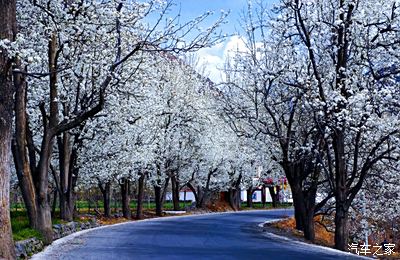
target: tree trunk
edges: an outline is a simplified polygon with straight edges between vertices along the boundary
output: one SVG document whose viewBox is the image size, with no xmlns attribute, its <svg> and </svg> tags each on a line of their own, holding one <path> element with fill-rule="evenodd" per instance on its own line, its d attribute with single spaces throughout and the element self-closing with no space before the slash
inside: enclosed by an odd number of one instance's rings
<svg viewBox="0 0 400 260">
<path fill-rule="evenodd" d="M 234 210 L 238 211 L 241 207 L 241 192 L 240 185 L 242 177 L 242 174 L 240 174 L 234 185 L 234 187 L 232 191 L 233 201 L 232 201 L 234 204 Z"/>
<path fill-rule="evenodd" d="M 238 178 L 234 183 L 233 188 L 230 188 L 228 192 L 226 193 L 225 194 L 225 199 L 227 199 L 232 209 L 236 211 L 240 209 L 241 203 L 241 191 L 240 186 L 242 175 L 240 174 Z"/>
<path fill-rule="evenodd" d="M 334 238 L 335 242 L 335 248 L 339 250 L 345 251 L 348 245 L 349 228 L 348 227 L 348 213 L 344 206 L 339 203 L 336 203 L 335 225 L 335 234 Z"/>
<path fill-rule="evenodd" d="M 275 208 L 276 208 L 276 204 L 275 197 L 276 194 L 275 193 L 274 186 L 270 187 L 269 185 L 268 189 L 272 199 L 272 207 Z"/>
<path fill-rule="evenodd" d="M 249 188 L 248 188 L 246 192 L 247 194 L 247 207 L 252 208 L 253 206 L 253 200 L 252 196 L 254 192 L 253 188 L 251 187 Z"/>
<path fill-rule="evenodd" d="M 238 196 L 240 196 L 240 191 L 239 191 L 235 189 L 229 189 L 229 191 L 225 193 L 225 198 L 228 202 L 231 207 L 234 211 L 238 211 L 239 210 L 240 198 L 238 201 Z"/>
<path fill-rule="evenodd" d="M 279 185 L 276 186 L 275 202 L 275 207 L 277 207 L 280 202 L 280 198 L 281 186 Z"/>
<path fill-rule="evenodd" d="M 10 167 L 11 163 L 10 161 L 11 145 L 11 114 L 9 113 L 10 107 L 3 107 L 4 104 L 10 105 L 10 101 L 5 103 L 0 102 L 0 118 L 6 118 L 4 122 L 0 121 L 0 176 L 0 231 L 0 258 L 9 259 L 14 259 L 15 257 L 14 245 L 12 235 L 10 216 L 9 194 L 10 190 L 9 189 L 11 171 Z M 6 84 L 3 69 L 0 75 L 0 96 L 2 96 L 10 86 Z M 0 1 L 0 7 L 4 8 L 4 3 Z M 6 6 L 9 9 L 13 7 Z M 1 61 L 0 62 L 0 66 L 2 66 Z M 11 99 L 13 97 L 6 97 Z"/>
<path fill-rule="evenodd" d="M 53 240 L 53 233 L 51 215 L 51 211 L 49 203 L 46 195 L 45 197 L 39 196 L 38 209 L 37 222 L 37 226 L 39 230 L 43 236 L 44 242 L 46 244 L 50 244 Z"/>
<path fill-rule="evenodd" d="M 87 198 L 88 204 L 88 212 L 90 215 L 91 211 L 91 200 L 90 189 L 88 189 L 88 194 Z"/>
<path fill-rule="evenodd" d="M 12 112 L 13 102 L 12 104 L 13 94 L 11 82 L 10 68 L 11 64 L 4 64 L 9 62 L 4 57 L 0 56 L 0 136 L 0 259 L 14 259 L 15 257 L 14 245 L 12 235 L 10 216 L 9 194 L 10 190 L 10 179 L 11 173 L 10 164 L 12 129 Z M 15 10 L 15 2 L 11 1 L 0 1 L 0 14 L 4 17 L 0 20 L 5 20 L 11 19 Z M 1 26 L 5 26 L 4 22 L 0 21 L 0 34 L 1 38 L 4 38 L 4 28 Z"/>
<path fill-rule="evenodd" d="M 304 231 L 305 221 L 305 211 L 306 213 L 304 199 L 301 182 L 300 177 L 300 166 L 297 164 L 288 162 L 282 165 L 285 171 L 285 174 L 290 185 L 292 194 L 293 202 L 295 213 L 296 229 L 299 230 Z"/>
<path fill-rule="evenodd" d="M 173 176 L 171 179 L 172 188 L 172 192 L 173 208 L 174 211 L 178 211 L 180 210 L 179 199 L 179 182 L 176 177 L 177 176 Z"/>
<path fill-rule="evenodd" d="M 144 189 L 144 185 L 145 175 L 143 174 L 141 174 L 139 179 L 138 186 L 138 192 L 137 203 L 137 207 L 136 218 L 138 219 L 142 219 L 143 217 L 143 207 Z"/>
<path fill-rule="evenodd" d="M 13 114 L 13 97 L 15 90 L 12 84 L 12 60 L 7 57 L 8 53 L 0 48 L 0 258 L 9 259 L 15 259 L 15 253 L 11 227 L 9 198 L 11 169 L 10 168 L 11 163 L 10 161 L 11 149 Z M 0 40 L 7 39 L 11 41 L 14 41 L 17 30 L 16 25 L 16 1 L 5 0 L 0 0 Z"/>
<path fill-rule="evenodd" d="M 345 154 L 345 146 L 344 135 L 343 131 L 337 131 L 334 137 L 333 144 L 335 155 L 335 196 L 336 203 L 335 226 L 335 248 L 340 250 L 345 251 L 347 246 L 349 229 L 348 231 L 348 206 L 346 205 L 347 199 L 347 180 Z"/>
<path fill-rule="evenodd" d="M 50 167 L 50 159 L 52 151 L 53 143 L 54 138 L 52 137 L 52 133 L 45 129 L 45 134 L 42 143 L 38 172 L 37 184 L 35 185 L 37 190 L 37 208 L 38 212 L 37 217 L 37 229 L 42 233 L 44 240 L 45 244 L 50 244 L 53 239 L 53 234 L 51 216 L 51 210 L 48 199 L 48 171 Z"/>
<path fill-rule="evenodd" d="M 265 208 L 266 204 L 266 187 L 263 185 L 261 188 L 261 193 L 262 207 Z"/>
<path fill-rule="evenodd" d="M 197 194 L 198 200 L 196 202 L 196 208 L 205 208 L 206 204 L 208 200 L 209 194 L 208 196 L 208 191 L 206 189 L 199 186 L 197 189 Z"/>
<path fill-rule="evenodd" d="M 163 189 L 162 188 L 161 199 L 161 206 L 163 209 L 164 202 L 165 204 L 166 195 L 170 179 L 169 177 L 167 178 L 166 178 Z"/>
<path fill-rule="evenodd" d="M 304 225 L 305 227 L 304 218 L 305 214 L 304 201 L 303 195 L 301 189 L 291 184 L 291 188 L 293 200 L 293 205 L 295 210 L 295 214 L 296 228 L 298 230 L 304 231 Z"/>
<path fill-rule="evenodd" d="M 122 208 L 123 213 L 123 217 L 129 219 L 131 218 L 130 199 L 129 190 L 130 182 L 128 179 L 124 178 L 123 179 L 121 185 L 120 183 L 121 190 Z"/>
<path fill-rule="evenodd" d="M 56 189 L 54 189 L 53 196 L 52 206 L 51 215 L 53 219 L 55 216 L 55 215 L 57 204 L 58 190 Z"/>
<path fill-rule="evenodd" d="M 304 232 L 304 236 L 307 240 L 314 241 L 315 237 L 315 226 L 314 219 L 315 207 L 316 187 L 311 188 L 306 192 L 307 196 L 304 195 L 303 191 L 297 182 L 295 180 L 294 184 L 292 181 L 291 187 L 292 191 L 293 203 L 295 210 L 296 229 L 300 230 Z"/>
<path fill-rule="evenodd" d="M 314 215 L 314 211 L 310 211 L 312 210 L 305 212 L 304 227 L 304 238 L 313 242 L 315 239 L 315 230 Z"/>
<path fill-rule="evenodd" d="M 199 186 L 198 189 L 197 194 L 199 201 L 196 205 L 197 208 L 205 208 L 210 198 L 210 193 L 209 195 L 210 189 L 210 184 L 212 175 L 218 170 L 216 169 L 212 169 L 208 171 L 206 186 L 204 188 Z"/>
<path fill-rule="evenodd" d="M 15 101 L 15 138 L 13 142 L 12 149 L 15 167 L 18 179 L 18 184 L 20 188 L 25 206 L 28 216 L 30 227 L 36 229 L 37 227 L 37 196 L 32 173 L 36 171 L 36 157 L 31 138 L 32 136 L 28 128 L 28 120 L 26 112 L 26 88 L 27 88 L 25 80 L 21 73 L 14 76 L 14 82 L 16 90 Z"/>
<path fill-rule="evenodd" d="M 59 153 L 60 177 L 60 195 L 60 218 L 66 221 L 73 221 L 74 210 L 73 177 L 74 164 L 73 153 L 71 145 L 70 135 L 68 131 L 63 133 L 57 137 L 57 142 Z M 64 105 L 64 113 L 68 113 L 68 109 Z"/>
<path fill-rule="evenodd" d="M 155 185 L 154 187 L 155 195 L 156 211 L 156 215 L 158 216 L 162 216 L 162 188 L 159 186 Z"/>
<path fill-rule="evenodd" d="M 280 186 L 276 185 L 275 187 L 268 187 L 272 200 L 272 204 L 273 208 L 276 208 L 279 202 L 279 196 Z M 276 191 L 275 193 L 275 189 L 276 187 Z"/>
<path fill-rule="evenodd" d="M 0 217 L 0 258 L 11 259 L 15 259 L 14 246 L 12 236 L 11 224 L 10 217 L 10 211 L 9 198 L 10 186 L 9 188 L 11 171 L 10 168 L 11 140 L 12 136 L 11 131 L 11 120 L 5 124 L 0 121 L 0 171 Z M 5 92 L 3 90 L 4 84 L 0 75 L 0 96 Z M 5 114 L 4 108 L 0 104 L 0 118 L 3 117 L 3 119 Z M 8 119 L 12 119 L 9 116 Z"/>
<path fill-rule="evenodd" d="M 237 210 L 236 207 L 236 206 L 233 200 L 234 200 L 233 198 L 234 196 L 232 195 L 233 191 L 234 190 L 230 189 L 227 191 L 222 193 L 222 195 L 221 200 L 224 201 L 228 202 L 231 208 L 235 211 Z"/>
<path fill-rule="evenodd" d="M 187 183 L 187 187 L 191 190 L 195 198 L 196 208 L 198 208 L 199 202 L 199 198 L 198 193 L 191 183 L 189 183 L 191 182 Z"/>
<path fill-rule="evenodd" d="M 109 181 L 105 183 L 104 188 L 103 186 L 100 182 L 99 185 L 99 187 L 103 197 L 103 202 L 104 216 L 108 218 L 111 217 L 111 207 L 110 203 L 111 197 L 111 181 L 110 183 Z"/>
<path fill-rule="evenodd" d="M 73 220 L 74 210 L 74 201 L 71 197 L 68 191 L 63 194 L 61 192 L 59 196 L 60 204 L 60 218 L 66 221 L 71 221 Z"/>
<path fill-rule="evenodd" d="M 111 183 L 109 182 L 108 181 L 105 185 L 105 191 L 103 195 L 103 199 L 104 207 L 103 205 L 104 211 L 105 218 L 106 217 L 111 217 Z"/>
</svg>

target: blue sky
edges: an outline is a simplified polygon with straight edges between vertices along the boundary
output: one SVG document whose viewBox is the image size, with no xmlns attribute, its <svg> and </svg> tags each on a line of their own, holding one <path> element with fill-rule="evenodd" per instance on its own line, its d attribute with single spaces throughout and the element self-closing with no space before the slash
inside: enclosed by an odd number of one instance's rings
<svg viewBox="0 0 400 260">
<path fill-rule="evenodd" d="M 220 28 L 223 34 L 234 35 L 240 28 L 241 13 L 247 9 L 247 0 L 172 0 L 177 5 L 173 7 L 173 13 L 177 12 L 180 8 L 182 21 L 187 21 L 208 11 L 213 11 L 214 15 L 208 19 L 204 27 L 206 27 L 210 25 L 219 18 L 222 10 L 231 12 L 227 18 L 227 23 Z M 226 41 L 211 48 L 203 49 L 196 53 L 199 60 L 199 70 L 205 70 L 206 76 L 209 76 L 213 81 L 218 82 L 223 79 L 223 74 L 221 70 L 228 54 L 233 49 L 237 49 L 244 48 L 244 45 L 239 36 L 233 36 L 226 39 Z M 278 0 L 261 0 L 265 3 L 271 4 L 278 2 Z"/>
<path fill-rule="evenodd" d="M 216 12 L 215 13 L 212 18 L 216 19 L 220 16 L 221 10 L 230 11 L 230 15 L 228 17 L 228 23 L 223 27 L 224 33 L 231 34 L 235 32 L 235 25 L 237 28 L 238 21 L 240 17 L 240 13 L 246 6 L 246 0 L 175 0 L 174 2 L 181 8 L 181 12 L 182 18 L 186 20 L 199 15 L 205 12 L 210 11 Z"/>
<path fill-rule="evenodd" d="M 228 22 L 224 25 L 222 29 L 224 33 L 231 34 L 235 33 L 236 29 L 240 29 L 239 21 L 241 16 L 241 13 L 246 10 L 247 6 L 247 0 L 172 0 L 177 5 L 174 7 L 174 11 L 180 8 L 181 10 L 182 19 L 187 20 L 195 17 L 200 15 L 205 12 L 210 11 L 216 12 L 214 15 L 209 21 L 211 24 L 212 18 L 217 19 L 222 10 L 231 12 L 227 18 Z M 260 0 L 265 3 L 272 4 L 277 2 L 280 0 Z"/>
</svg>

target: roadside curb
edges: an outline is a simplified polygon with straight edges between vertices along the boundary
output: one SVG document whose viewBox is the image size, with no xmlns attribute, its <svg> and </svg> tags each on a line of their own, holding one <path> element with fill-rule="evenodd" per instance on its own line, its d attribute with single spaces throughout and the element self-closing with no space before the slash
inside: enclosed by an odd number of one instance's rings
<svg viewBox="0 0 400 260">
<path fill-rule="evenodd" d="M 323 253 L 328 251 L 329 252 L 333 252 L 339 255 L 354 257 L 361 259 L 374 259 L 366 256 L 362 256 L 354 254 L 348 252 L 344 252 L 339 250 L 328 247 L 313 244 L 304 242 L 289 238 L 289 237 L 279 235 L 265 231 L 262 232 L 262 233 L 264 237 L 272 238 L 278 240 L 282 240 L 294 244 L 311 247 L 312 248 Z M 264 227 L 265 224 L 269 224 L 281 221 L 282 219 L 276 219 L 272 220 L 269 220 L 259 224 L 257 225 L 261 228 L 265 228 Z"/>
</svg>

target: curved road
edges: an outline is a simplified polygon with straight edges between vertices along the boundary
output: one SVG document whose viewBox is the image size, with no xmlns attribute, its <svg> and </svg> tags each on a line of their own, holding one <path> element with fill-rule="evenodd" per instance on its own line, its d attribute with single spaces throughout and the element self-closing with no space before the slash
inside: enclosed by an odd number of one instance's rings
<svg viewBox="0 0 400 260">
<path fill-rule="evenodd" d="M 57 241 L 43 252 L 33 257 L 33 259 L 96 259 L 117 260 L 130 259 L 308 259 L 355 259 L 357 257 L 331 249 L 326 249 L 265 234 L 258 225 L 264 221 L 280 218 L 285 215 L 292 215 L 292 210 L 271 210 L 269 211 L 247 211 L 243 212 L 181 217 L 163 218 L 146 221 L 132 222 L 97 229 Z"/>
</svg>

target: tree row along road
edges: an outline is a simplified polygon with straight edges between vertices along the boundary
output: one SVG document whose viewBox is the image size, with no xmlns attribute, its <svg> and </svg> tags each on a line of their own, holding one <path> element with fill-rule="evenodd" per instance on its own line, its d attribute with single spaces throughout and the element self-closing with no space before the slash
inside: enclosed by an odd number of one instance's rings
<svg viewBox="0 0 400 260">
<path fill-rule="evenodd" d="M 345 253 L 330 249 L 324 250 L 320 248 L 277 238 L 271 238 L 263 234 L 262 229 L 257 225 L 265 221 L 281 218 L 286 215 L 292 215 L 294 211 L 288 210 L 252 211 L 206 215 L 155 219 L 150 221 L 132 222 L 89 231 L 64 242 L 49 246 L 45 251 L 34 256 L 33 259 L 123 259 L 309 259 L 354 259 L 358 258 Z"/>
</svg>

